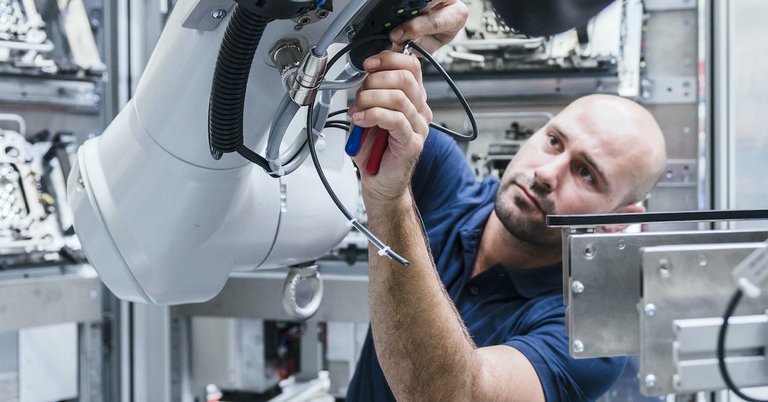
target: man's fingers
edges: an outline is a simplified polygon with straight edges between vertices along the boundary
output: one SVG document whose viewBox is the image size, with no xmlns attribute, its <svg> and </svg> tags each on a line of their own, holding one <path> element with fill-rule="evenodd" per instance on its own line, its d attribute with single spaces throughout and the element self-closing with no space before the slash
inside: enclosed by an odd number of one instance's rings
<svg viewBox="0 0 768 402">
<path fill-rule="evenodd" d="M 401 44 L 408 40 L 416 40 L 423 48 L 431 53 L 454 38 L 463 27 L 468 17 L 468 10 L 465 4 L 459 0 L 445 0 L 428 9 L 424 10 L 422 14 L 402 24 L 390 33 L 390 40 L 394 43 Z"/>
<path fill-rule="evenodd" d="M 373 73 L 381 71 L 394 70 L 406 70 L 410 72 L 421 87 L 422 77 L 421 64 L 417 58 L 410 55 L 388 51 L 384 51 L 376 55 L 370 57 L 365 60 L 363 66 L 368 73 Z"/>
<path fill-rule="evenodd" d="M 359 93 L 355 103 L 351 109 L 354 123 L 362 126 L 375 125 L 388 129 L 374 120 L 375 115 L 368 115 L 366 120 L 359 123 L 354 121 L 355 113 L 378 107 L 398 112 L 406 118 L 413 130 L 424 134 L 425 121 L 428 126 L 428 120 L 431 120 L 431 109 L 424 103 L 416 106 L 401 90 L 393 89 L 375 89 L 363 91 Z"/>
<path fill-rule="evenodd" d="M 361 86 L 362 90 L 381 89 L 401 89 L 413 104 L 418 106 L 426 103 L 427 96 L 425 92 L 415 77 L 408 70 L 397 70 L 395 71 L 382 71 L 370 74 Z"/>
<path fill-rule="evenodd" d="M 425 122 L 417 112 L 405 113 L 399 111 L 378 107 L 375 107 L 352 114 L 352 122 L 357 125 L 367 127 L 375 125 L 390 132 L 391 138 L 395 140 L 401 147 L 410 148 L 412 144 L 422 144 L 428 133 L 428 122 Z M 414 151 L 416 155 L 422 150 L 420 145 Z"/>
</svg>

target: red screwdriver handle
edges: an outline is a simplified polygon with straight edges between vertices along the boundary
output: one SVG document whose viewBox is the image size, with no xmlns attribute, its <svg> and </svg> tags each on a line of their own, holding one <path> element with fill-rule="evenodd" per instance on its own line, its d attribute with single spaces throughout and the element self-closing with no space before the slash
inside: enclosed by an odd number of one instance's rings
<svg viewBox="0 0 768 402">
<path fill-rule="evenodd" d="M 374 143 L 367 163 L 366 164 L 366 171 L 368 174 L 375 175 L 378 173 L 380 165 L 383 155 L 387 148 L 389 136 L 389 131 L 376 127 L 376 133 Z"/>
</svg>

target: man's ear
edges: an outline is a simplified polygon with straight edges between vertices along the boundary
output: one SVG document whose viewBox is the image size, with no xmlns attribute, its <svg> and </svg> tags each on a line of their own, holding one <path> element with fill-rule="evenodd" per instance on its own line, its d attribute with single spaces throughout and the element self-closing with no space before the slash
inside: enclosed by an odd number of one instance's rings
<svg viewBox="0 0 768 402">
<path fill-rule="evenodd" d="M 601 226 L 597 227 L 597 232 L 602 233 L 613 233 L 620 232 L 626 229 L 630 225 L 624 224 L 615 224 L 613 225 L 609 225 Z M 639 203 L 627 205 L 617 210 L 616 213 L 642 213 L 646 211 L 645 207 Z"/>
</svg>

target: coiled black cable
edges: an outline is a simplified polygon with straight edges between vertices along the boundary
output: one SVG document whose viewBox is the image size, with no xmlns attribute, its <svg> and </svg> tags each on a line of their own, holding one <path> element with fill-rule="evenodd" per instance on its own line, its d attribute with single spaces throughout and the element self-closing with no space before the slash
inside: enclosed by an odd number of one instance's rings
<svg viewBox="0 0 768 402">
<path fill-rule="evenodd" d="M 730 317 L 732 316 L 743 295 L 742 290 L 737 290 L 732 296 L 723 315 L 723 322 L 718 333 L 716 353 L 719 371 L 728 389 L 739 397 L 748 402 L 768 402 L 768 400 L 754 398 L 743 393 L 736 385 L 733 381 L 728 371 L 725 360 L 725 341 Z"/>
<path fill-rule="evenodd" d="M 219 52 L 214 73 L 209 104 L 209 142 L 211 154 L 216 159 L 220 159 L 223 153 L 236 152 L 266 170 L 271 170 L 266 159 L 245 147 L 243 139 L 243 120 L 246 91 L 251 65 L 263 33 L 270 19 L 238 6 L 234 11 L 225 33 Z"/>
</svg>

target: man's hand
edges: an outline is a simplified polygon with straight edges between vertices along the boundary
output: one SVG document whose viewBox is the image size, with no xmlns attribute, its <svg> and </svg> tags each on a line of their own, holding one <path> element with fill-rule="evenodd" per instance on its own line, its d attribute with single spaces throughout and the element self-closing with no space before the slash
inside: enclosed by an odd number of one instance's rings
<svg viewBox="0 0 768 402">
<path fill-rule="evenodd" d="M 361 127 L 378 127 L 389 132 L 388 146 L 382 157 L 378 174 L 368 175 L 362 167 L 366 166 L 374 139 L 369 135 L 355 161 L 361 171 L 363 186 L 363 194 L 366 202 L 387 202 L 398 198 L 407 193 L 413 169 L 422 150 L 432 117 L 432 113 L 426 102 L 427 98 L 422 82 L 420 63 L 416 57 L 389 51 L 384 51 L 365 60 L 364 67 L 369 74 L 358 91 L 355 102 L 349 110 L 353 123 Z"/>
<path fill-rule="evenodd" d="M 401 45 L 410 40 L 414 40 L 422 47 L 431 53 L 452 40 L 464 26 L 468 17 L 468 10 L 465 4 L 460 0 L 433 0 L 420 16 L 407 21 L 390 32 L 390 39 L 393 43 Z"/>
</svg>

